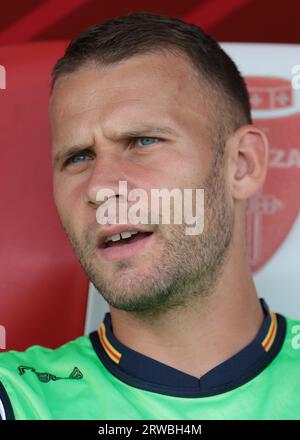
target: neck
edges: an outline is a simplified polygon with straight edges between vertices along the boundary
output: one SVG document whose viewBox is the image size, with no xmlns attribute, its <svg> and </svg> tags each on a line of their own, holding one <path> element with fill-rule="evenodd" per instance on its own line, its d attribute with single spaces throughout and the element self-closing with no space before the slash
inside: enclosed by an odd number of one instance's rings
<svg viewBox="0 0 300 440">
<path fill-rule="evenodd" d="M 110 307 L 113 332 L 115 336 L 121 343 L 134 350 L 181 371 L 199 378 L 213 368 L 231 357 L 242 349 L 254 339 L 264 319 L 263 313 L 252 278 L 252 275 L 242 252 L 230 256 L 218 281 L 208 296 L 197 298 L 193 303 L 179 310 L 173 309 L 163 315 L 154 316 L 150 319 Z"/>
</svg>

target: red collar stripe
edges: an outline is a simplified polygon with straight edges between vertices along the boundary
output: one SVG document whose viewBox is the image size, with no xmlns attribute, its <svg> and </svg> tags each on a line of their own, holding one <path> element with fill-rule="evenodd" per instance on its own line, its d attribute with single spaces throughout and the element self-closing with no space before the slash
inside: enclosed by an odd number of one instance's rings
<svg viewBox="0 0 300 440">
<path fill-rule="evenodd" d="M 121 360 L 122 354 L 115 349 L 108 340 L 106 334 L 106 330 L 105 325 L 106 324 L 102 323 L 98 332 L 100 340 L 101 343 L 104 349 L 107 354 L 115 363 L 119 364 L 120 360 Z"/>
<path fill-rule="evenodd" d="M 270 312 L 271 314 L 271 323 L 268 332 L 266 336 L 262 342 L 262 346 L 267 353 L 270 349 L 275 339 L 277 331 L 277 318 L 274 312 Z"/>
</svg>

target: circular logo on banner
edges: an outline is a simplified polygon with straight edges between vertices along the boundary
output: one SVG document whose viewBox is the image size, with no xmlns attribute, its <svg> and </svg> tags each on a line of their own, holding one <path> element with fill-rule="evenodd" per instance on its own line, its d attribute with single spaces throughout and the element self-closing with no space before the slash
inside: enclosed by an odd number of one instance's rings
<svg viewBox="0 0 300 440">
<path fill-rule="evenodd" d="M 294 98 L 294 91 L 289 80 L 271 77 L 256 77 L 252 76 L 246 78 L 253 115 L 254 123 L 266 133 L 270 143 L 269 169 L 265 185 L 261 191 L 249 200 L 247 207 L 247 241 L 249 262 L 254 272 L 261 268 L 277 250 L 287 236 L 299 213 L 300 199 L 300 107 Z"/>
</svg>

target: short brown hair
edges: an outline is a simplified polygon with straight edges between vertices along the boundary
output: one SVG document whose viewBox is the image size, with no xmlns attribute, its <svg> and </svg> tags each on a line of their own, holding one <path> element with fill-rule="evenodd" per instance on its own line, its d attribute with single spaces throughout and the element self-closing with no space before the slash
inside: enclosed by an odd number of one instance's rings
<svg viewBox="0 0 300 440">
<path fill-rule="evenodd" d="M 209 98 L 207 105 L 213 109 L 212 114 L 216 122 L 214 126 L 214 135 L 224 143 L 224 136 L 244 124 L 252 123 L 248 92 L 243 78 L 233 61 L 223 50 L 218 43 L 199 27 L 176 18 L 145 12 L 138 12 L 108 20 L 103 23 L 91 26 L 74 38 L 70 43 L 63 57 L 58 60 L 53 69 L 52 76 L 52 88 L 59 77 L 74 72 L 88 62 L 93 61 L 101 65 L 110 65 L 139 54 L 161 51 L 168 51 L 187 56 L 196 70 L 204 81 L 209 85 Z"/>
</svg>

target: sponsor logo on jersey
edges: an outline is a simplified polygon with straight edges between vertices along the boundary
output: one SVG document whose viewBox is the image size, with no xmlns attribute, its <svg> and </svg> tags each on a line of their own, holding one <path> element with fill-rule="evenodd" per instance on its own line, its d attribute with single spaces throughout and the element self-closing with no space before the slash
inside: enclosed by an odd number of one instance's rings
<svg viewBox="0 0 300 440">
<path fill-rule="evenodd" d="M 18 369 L 20 375 L 24 375 L 27 371 L 30 371 L 34 373 L 41 382 L 47 383 L 50 381 L 55 381 L 65 379 L 82 379 L 83 375 L 81 371 L 76 367 L 74 367 L 72 371 L 68 377 L 61 377 L 48 372 L 38 372 L 35 368 L 28 366 L 19 366 Z"/>
</svg>

